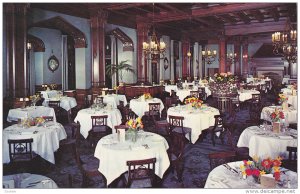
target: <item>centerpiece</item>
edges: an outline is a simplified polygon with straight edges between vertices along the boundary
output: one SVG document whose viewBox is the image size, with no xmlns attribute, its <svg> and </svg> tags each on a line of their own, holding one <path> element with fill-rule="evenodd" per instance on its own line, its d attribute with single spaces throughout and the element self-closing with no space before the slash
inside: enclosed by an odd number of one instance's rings
<svg viewBox="0 0 300 194">
<path fill-rule="evenodd" d="M 195 97 L 193 97 L 185 99 L 185 104 L 190 105 L 192 105 L 190 106 L 196 109 L 199 108 L 201 108 L 201 107 L 203 103 L 203 101 Z"/>
<path fill-rule="evenodd" d="M 35 107 L 35 106 L 38 100 L 39 101 L 40 100 L 40 96 L 38 95 L 33 95 L 29 97 L 30 100 L 33 106 Z"/>
<path fill-rule="evenodd" d="M 282 105 L 282 109 L 285 111 L 289 110 L 288 109 L 288 102 L 287 104 L 288 97 L 287 96 L 283 94 L 279 94 L 279 96 L 278 100 L 281 105 Z"/>
<path fill-rule="evenodd" d="M 150 93 L 144 93 L 140 98 L 144 101 L 145 100 L 153 98 L 152 97 Z"/>
<path fill-rule="evenodd" d="M 126 122 L 126 126 L 128 126 L 127 135 L 128 139 L 131 139 L 131 141 L 136 142 L 137 138 L 137 134 L 138 130 L 143 129 L 144 127 L 144 126 L 140 117 L 139 117 L 135 119 L 130 119 L 130 120 Z"/>
<path fill-rule="evenodd" d="M 236 94 L 237 92 L 237 87 L 235 83 L 236 79 L 236 77 L 230 72 L 226 72 L 228 73 L 216 73 L 214 76 L 214 80 L 210 80 L 209 85 L 209 89 L 211 90 L 214 97 L 227 96 L 231 95 L 232 94 Z"/>
<path fill-rule="evenodd" d="M 260 181 L 261 175 L 270 174 L 272 174 L 276 181 L 279 181 L 280 179 L 280 169 L 282 157 L 278 157 L 275 159 L 268 158 L 264 159 L 261 159 L 256 156 L 253 156 L 253 161 L 245 160 L 244 160 L 242 165 L 240 167 L 242 174 L 248 176 L 252 176 L 256 182 L 260 183 Z"/>
<path fill-rule="evenodd" d="M 270 115 L 272 122 L 273 132 L 279 133 L 280 131 L 280 123 L 281 119 L 284 119 L 285 117 L 283 112 L 277 108 L 275 108 L 275 111 L 270 114 Z"/>
</svg>

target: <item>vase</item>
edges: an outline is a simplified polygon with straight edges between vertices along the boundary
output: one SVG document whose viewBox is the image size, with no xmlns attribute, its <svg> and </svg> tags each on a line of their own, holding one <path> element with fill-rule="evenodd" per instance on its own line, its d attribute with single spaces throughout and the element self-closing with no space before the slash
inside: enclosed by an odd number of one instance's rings
<svg viewBox="0 0 300 194">
<path fill-rule="evenodd" d="M 285 102 L 282 102 L 282 107 L 283 111 L 288 111 L 288 104 L 285 100 Z"/>
<path fill-rule="evenodd" d="M 280 131 L 280 122 L 272 122 L 272 128 L 274 133 L 279 133 Z"/>
<path fill-rule="evenodd" d="M 255 183 L 260 184 L 260 176 L 253 176 L 253 178 L 255 182 Z"/>
<path fill-rule="evenodd" d="M 126 139 L 130 141 L 135 142 L 137 141 L 137 131 L 135 130 L 129 129 L 126 134 Z"/>
</svg>

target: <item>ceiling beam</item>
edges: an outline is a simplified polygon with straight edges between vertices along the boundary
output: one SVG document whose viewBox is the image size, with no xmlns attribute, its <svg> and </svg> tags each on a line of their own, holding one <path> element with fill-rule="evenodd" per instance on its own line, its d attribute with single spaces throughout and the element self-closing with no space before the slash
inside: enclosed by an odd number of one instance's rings
<svg viewBox="0 0 300 194">
<path fill-rule="evenodd" d="M 251 13 L 255 18 L 257 20 L 262 23 L 264 22 L 264 16 L 261 12 L 260 10 L 252 10 Z"/>
<path fill-rule="evenodd" d="M 232 24 L 230 25 L 235 25 L 237 22 L 234 18 L 229 15 L 221 15 L 217 17 L 223 18 L 226 22 Z"/>
<path fill-rule="evenodd" d="M 251 23 L 251 19 L 245 14 L 243 12 L 239 12 L 237 13 L 233 13 L 233 15 L 234 15 L 244 22 L 246 24 L 247 24 Z"/>
<path fill-rule="evenodd" d="M 112 10 L 121 10 L 131 8 L 139 7 L 147 5 L 146 3 L 110 3 L 106 4 L 104 4 L 100 7 L 103 9 Z"/>
<path fill-rule="evenodd" d="M 276 9 L 278 8 L 272 8 L 271 10 L 270 8 L 270 13 L 274 19 L 274 21 L 277 21 L 275 22 L 279 21 L 279 16 L 280 18 L 278 10 Z"/>
</svg>

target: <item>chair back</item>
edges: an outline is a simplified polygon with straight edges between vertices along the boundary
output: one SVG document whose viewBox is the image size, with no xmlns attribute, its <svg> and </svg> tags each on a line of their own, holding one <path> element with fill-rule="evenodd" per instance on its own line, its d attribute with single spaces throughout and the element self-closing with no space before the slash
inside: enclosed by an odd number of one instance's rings
<svg viewBox="0 0 300 194">
<path fill-rule="evenodd" d="M 215 115 L 214 118 L 215 118 L 215 122 L 213 130 L 214 132 L 223 131 L 225 130 L 224 125 L 223 117 L 220 115 Z"/>
<path fill-rule="evenodd" d="M 27 139 L 20 139 L 14 140 L 10 139 L 8 140 L 9 148 L 9 152 L 10 162 L 20 162 L 31 161 L 33 158 L 32 146 L 33 140 L 34 139 L 31 138 Z"/>
<path fill-rule="evenodd" d="M 171 130 L 176 127 L 182 127 L 183 129 L 183 123 L 184 117 L 180 116 L 177 116 L 169 115 L 169 122 Z"/>
<path fill-rule="evenodd" d="M 51 100 L 49 101 L 48 102 L 48 106 L 53 108 L 57 108 L 60 107 L 60 100 L 57 101 Z"/>
<path fill-rule="evenodd" d="M 261 95 L 259 94 L 252 94 L 252 101 L 257 102 L 261 102 Z"/>
<path fill-rule="evenodd" d="M 92 128 L 96 127 L 107 126 L 107 121 L 108 115 L 103 115 L 99 116 L 91 116 L 92 122 Z"/>
<path fill-rule="evenodd" d="M 103 97 L 101 96 L 97 96 L 96 99 L 96 104 L 103 104 Z"/>
<path fill-rule="evenodd" d="M 201 100 L 205 101 L 207 97 L 207 95 L 205 91 L 205 87 L 198 87 L 198 91 L 199 97 Z"/>
<path fill-rule="evenodd" d="M 151 158 L 149 159 L 139 160 L 135 160 L 127 161 L 126 163 L 128 167 L 128 178 L 127 187 L 131 187 L 129 186 L 136 180 L 141 180 L 150 179 L 152 187 L 154 182 L 155 176 L 155 168 L 156 158 Z"/>
<path fill-rule="evenodd" d="M 225 152 L 218 152 L 210 153 L 209 152 L 208 157 L 210 161 L 210 170 L 212 170 L 216 167 L 220 165 L 225 164 L 229 162 L 232 162 L 236 160 L 236 155 L 235 151 L 229 151 Z"/>
<path fill-rule="evenodd" d="M 126 107 L 122 110 L 124 110 L 124 118 L 125 116 L 124 120 L 127 121 L 131 119 L 136 119 L 137 117 L 137 116 L 130 108 Z"/>
<path fill-rule="evenodd" d="M 129 127 L 126 125 L 116 125 L 118 126 L 114 126 L 116 134 L 118 131 L 118 129 L 123 129 L 127 130 Z"/>
<path fill-rule="evenodd" d="M 289 153 L 289 161 L 291 161 L 296 162 L 297 160 L 297 147 L 295 147 L 287 146 L 287 150 Z"/>
<path fill-rule="evenodd" d="M 218 97 L 217 100 L 217 107 L 221 113 L 230 112 L 230 98 L 226 97 Z"/>
<path fill-rule="evenodd" d="M 171 132 L 170 133 L 170 137 L 171 141 L 169 153 L 173 155 L 172 157 L 176 156 L 175 157 L 175 160 L 181 160 L 183 158 L 183 154 L 186 143 L 185 137 L 184 139 L 182 135 L 182 134 L 173 131 Z M 171 159 L 172 161 L 172 158 Z"/>
<path fill-rule="evenodd" d="M 160 116 L 160 103 L 148 103 L 149 107 L 149 114 L 152 115 L 156 115 Z"/>
</svg>

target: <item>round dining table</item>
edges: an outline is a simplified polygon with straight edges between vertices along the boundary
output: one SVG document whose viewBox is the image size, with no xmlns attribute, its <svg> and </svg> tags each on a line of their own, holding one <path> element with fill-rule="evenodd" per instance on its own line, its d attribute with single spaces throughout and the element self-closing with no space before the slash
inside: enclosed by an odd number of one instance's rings
<svg viewBox="0 0 300 194">
<path fill-rule="evenodd" d="M 48 177 L 42 175 L 26 173 L 22 173 L 18 174 L 15 174 L 3 176 L 3 188 L 10 189 L 14 188 L 31 189 L 57 189 L 58 187 L 56 183 L 51 179 Z"/>
<path fill-rule="evenodd" d="M 127 100 L 125 95 L 115 94 L 108 94 L 103 96 L 101 95 L 98 97 L 103 97 L 103 102 L 107 104 L 109 104 L 113 107 L 111 108 L 117 108 L 118 104 L 119 106 L 119 101 L 123 101 L 124 102 L 124 106 L 128 105 L 127 104 Z M 94 103 L 96 103 L 96 99 L 95 97 Z"/>
<path fill-rule="evenodd" d="M 52 121 L 47 121 L 43 125 L 39 126 L 33 126 L 25 128 L 17 124 L 9 126 L 3 130 L 2 141 L 3 139 L 2 148 L 2 157 L 3 163 L 10 163 L 9 150 L 8 139 L 24 139 L 33 138 L 32 149 L 35 153 L 39 155 L 43 158 L 51 163 L 55 164 L 54 152 L 58 150 L 59 146 L 59 141 L 68 137 L 63 126 L 59 123 Z"/>
<path fill-rule="evenodd" d="M 80 133 L 84 136 L 82 137 L 87 138 L 89 134 L 89 132 L 92 128 L 92 123 L 91 116 L 95 116 L 108 115 L 107 122 L 107 126 L 108 126 L 112 129 L 114 129 L 114 126 L 120 125 L 121 123 L 122 116 L 119 110 L 115 108 L 113 108 L 105 107 L 100 109 L 94 108 L 89 108 L 83 109 L 78 112 L 76 117 L 74 120 L 75 122 L 79 121 L 81 126 L 80 129 Z M 112 133 L 115 133 L 115 130 L 112 130 Z"/>
<path fill-rule="evenodd" d="M 54 121 L 56 121 L 56 117 L 54 109 L 50 107 L 38 106 L 29 106 L 31 107 L 22 108 L 10 109 L 7 117 L 7 121 L 10 122 L 14 121 L 18 121 L 18 119 L 27 118 L 33 117 L 32 118 L 44 116 L 52 116 Z"/>
<path fill-rule="evenodd" d="M 53 97 L 45 99 L 43 103 L 44 106 L 48 106 L 48 102 L 51 101 L 60 101 L 60 107 L 66 110 L 67 111 L 68 111 L 77 106 L 77 103 L 75 98 L 73 97 L 61 96 L 59 97 Z"/>
<path fill-rule="evenodd" d="M 186 105 L 180 106 L 182 105 L 179 105 L 175 107 L 170 107 L 167 112 L 167 115 L 179 116 L 183 116 L 184 117 L 183 124 L 184 127 L 188 127 L 192 129 L 191 132 L 191 142 L 194 143 L 197 141 L 203 130 L 215 125 L 215 120 L 214 116 L 220 114 L 218 109 L 206 105 L 202 105 L 202 107 L 198 109 L 195 109 Z M 189 138 L 188 133 L 185 137 Z"/>
<path fill-rule="evenodd" d="M 163 177 L 164 173 L 168 168 L 170 164 L 169 158 L 167 152 L 169 147 L 166 139 L 159 135 L 154 133 L 148 132 L 138 132 L 137 142 L 133 142 L 130 140 L 118 141 L 118 137 L 117 133 L 108 135 L 100 139 L 97 144 L 94 155 L 97 158 L 101 161 L 98 169 L 105 177 L 108 185 L 122 174 L 128 170 L 128 166 L 126 165 L 126 161 L 133 160 L 139 160 L 152 158 L 156 158 L 155 170 L 155 174 L 161 178 Z"/>
<path fill-rule="evenodd" d="M 252 158 L 254 156 L 263 157 L 267 157 L 276 158 L 280 156 L 284 158 L 288 158 L 288 153 L 286 150 L 287 146 L 297 147 L 297 131 L 293 129 L 288 129 L 287 131 L 279 133 L 275 133 L 270 129 L 273 128 L 269 125 L 264 126 L 251 126 L 245 129 L 241 134 L 237 143 L 237 147 L 249 147 L 249 154 Z"/>
<path fill-rule="evenodd" d="M 138 98 L 139 99 L 134 99 L 130 100 L 130 107 L 133 112 L 140 117 L 142 117 L 146 111 L 149 111 L 149 103 L 160 103 L 160 114 L 163 109 L 164 109 L 164 105 L 161 99 L 157 98 L 153 98 L 142 100 L 144 99 Z"/>
<path fill-rule="evenodd" d="M 289 107 L 288 110 L 283 110 L 284 116 L 284 122 L 288 125 L 290 123 L 297 123 L 297 110 L 293 107 Z M 261 119 L 266 120 L 271 122 L 271 119 L 270 114 L 275 111 L 275 108 L 282 109 L 282 107 L 280 106 L 268 106 L 263 108 L 261 114 Z"/>
<path fill-rule="evenodd" d="M 262 185 L 255 182 L 251 177 L 247 177 L 243 178 L 241 174 L 241 173 L 232 172 L 227 168 L 223 165 L 220 165 L 213 169 L 209 174 L 206 181 L 204 188 L 207 189 L 260 189 L 265 189 Z M 298 177 L 297 173 L 284 168 L 280 169 L 285 173 L 281 173 L 280 183 L 278 181 L 274 189 L 296 189 L 298 186 Z M 237 161 L 235 162 L 231 162 L 227 163 L 230 167 L 230 168 L 234 169 L 238 172 L 240 172 L 240 167 L 243 163 L 243 161 Z M 288 181 L 289 179 L 290 181 L 290 187 L 289 185 L 283 183 Z"/>
<path fill-rule="evenodd" d="M 260 92 L 256 90 L 248 90 L 244 89 L 242 90 L 238 90 L 239 97 L 239 101 L 244 102 L 244 101 L 252 99 L 252 94 L 260 94 Z"/>
</svg>

